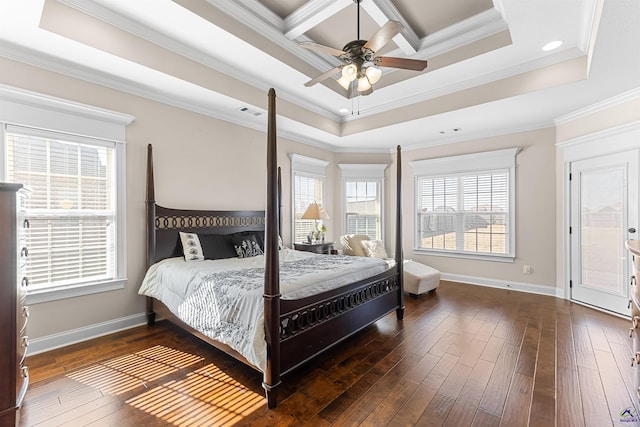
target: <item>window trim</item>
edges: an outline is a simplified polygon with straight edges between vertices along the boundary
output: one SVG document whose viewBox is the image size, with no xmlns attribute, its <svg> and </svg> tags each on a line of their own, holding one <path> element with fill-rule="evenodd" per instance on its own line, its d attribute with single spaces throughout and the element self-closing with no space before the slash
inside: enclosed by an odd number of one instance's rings
<svg viewBox="0 0 640 427">
<path fill-rule="evenodd" d="M 522 148 L 519 147 L 506 149 L 422 160 L 410 161 L 409 165 L 413 167 L 414 203 L 414 210 L 412 214 L 413 228 L 413 249 L 415 253 L 458 258 L 475 259 L 504 262 L 514 262 L 516 255 L 516 224 L 515 220 L 516 198 L 516 156 Z M 497 169 L 503 169 L 508 171 L 509 187 L 509 208 L 508 253 L 503 255 L 497 254 L 471 253 L 423 248 L 419 248 L 416 231 L 418 227 L 417 222 L 417 206 L 419 206 L 419 193 L 418 180 L 425 177 L 446 176 L 468 173 L 482 173 Z"/>
<path fill-rule="evenodd" d="M 105 140 L 115 144 L 116 166 L 116 215 L 117 221 L 116 278 L 109 281 L 38 290 L 27 293 L 27 305 L 121 289 L 127 281 L 126 197 L 126 150 L 125 127 L 134 120 L 134 116 L 24 90 L 0 84 L 0 169 L 0 178 L 7 179 L 6 137 L 5 130 L 6 126 L 24 127 L 64 134 L 64 138 L 74 141 L 74 136 L 79 136 L 82 140 L 93 139 L 98 144 Z"/>
<path fill-rule="evenodd" d="M 295 242 L 295 178 L 297 174 L 303 176 L 314 178 L 319 178 L 322 182 L 322 206 L 326 208 L 326 168 L 330 162 L 310 157 L 305 156 L 295 153 L 288 153 L 291 163 L 291 232 L 292 246 Z"/>
<path fill-rule="evenodd" d="M 344 164 L 342 163 L 337 165 L 341 169 L 342 181 L 342 197 L 341 204 L 342 234 L 347 234 L 346 211 L 346 199 L 347 195 L 346 188 L 347 181 L 377 181 L 379 185 L 380 197 L 380 238 L 384 243 L 385 229 L 385 204 L 384 177 L 388 164 Z"/>
</svg>

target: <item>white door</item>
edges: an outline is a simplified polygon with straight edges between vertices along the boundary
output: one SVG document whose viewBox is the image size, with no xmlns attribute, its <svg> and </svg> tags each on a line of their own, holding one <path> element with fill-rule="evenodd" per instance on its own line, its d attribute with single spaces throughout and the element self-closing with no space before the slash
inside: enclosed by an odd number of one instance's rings
<svg viewBox="0 0 640 427">
<path fill-rule="evenodd" d="M 633 150 L 584 160 L 575 161 L 570 164 L 571 180 L 570 184 L 571 198 L 571 299 L 620 314 L 628 315 L 630 260 L 624 246 L 625 240 L 638 238 L 636 231 L 638 227 L 638 150 Z"/>
</svg>

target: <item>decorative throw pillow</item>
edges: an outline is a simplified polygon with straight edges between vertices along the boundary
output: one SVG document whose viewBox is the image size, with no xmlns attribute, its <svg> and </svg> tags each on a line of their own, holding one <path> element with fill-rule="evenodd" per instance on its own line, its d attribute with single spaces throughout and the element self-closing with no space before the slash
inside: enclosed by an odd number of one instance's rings
<svg viewBox="0 0 640 427">
<path fill-rule="evenodd" d="M 201 246 L 197 233 L 191 233 L 179 232 L 182 245 L 184 257 L 185 261 L 199 261 L 204 260 L 203 252 Z"/>
<path fill-rule="evenodd" d="M 387 254 L 382 241 L 380 240 L 361 240 L 361 245 L 367 257 L 371 257 L 382 258 L 387 258 Z"/>
<path fill-rule="evenodd" d="M 237 257 L 237 255 L 230 236 L 226 235 L 208 234 L 198 234 L 199 238 L 205 260 L 212 259 L 212 260 L 233 258 Z"/>
<path fill-rule="evenodd" d="M 233 240 L 234 247 L 239 258 L 246 258 L 264 254 L 255 236 L 254 235 L 250 235 L 239 238 Z"/>
<path fill-rule="evenodd" d="M 366 255 L 361 244 L 362 241 L 370 240 L 369 239 L 368 235 L 350 234 L 348 235 L 344 235 L 340 237 L 340 241 L 343 247 L 343 251 L 344 255 L 359 256 L 366 256 Z"/>
</svg>

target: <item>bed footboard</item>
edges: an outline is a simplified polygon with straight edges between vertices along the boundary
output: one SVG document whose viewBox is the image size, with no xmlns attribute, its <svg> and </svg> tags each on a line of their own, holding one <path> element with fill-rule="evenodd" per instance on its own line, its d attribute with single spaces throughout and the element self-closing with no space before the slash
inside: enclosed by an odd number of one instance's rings
<svg viewBox="0 0 640 427">
<path fill-rule="evenodd" d="M 300 300 L 281 300 L 280 334 L 281 357 L 280 362 L 282 373 L 287 373 L 327 350 L 381 318 L 397 309 L 397 295 L 400 286 L 396 266 L 376 276 L 360 281 L 343 288 Z"/>
</svg>

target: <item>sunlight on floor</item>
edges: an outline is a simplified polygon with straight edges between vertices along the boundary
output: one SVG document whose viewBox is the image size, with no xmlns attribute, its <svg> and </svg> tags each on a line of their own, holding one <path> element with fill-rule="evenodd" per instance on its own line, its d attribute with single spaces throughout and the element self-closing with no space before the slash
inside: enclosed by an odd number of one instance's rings
<svg viewBox="0 0 640 427">
<path fill-rule="evenodd" d="M 182 352 L 166 347 L 158 345 L 142 351 L 107 360 L 72 373 L 68 374 L 67 377 L 94 388 L 98 389 L 105 394 L 118 395 L 139 387 L 146 387 L 145 383 L 162 377 L 203 360 L 202 357 Z"/>
<path fill-rule="evenodd" d="M 149 387 L 148 383 L 203 361 L 202 357 L 159 345 L 144 350 L 104 361 L 67 375 L 71 379 L 99 390 L 102 394 L 119 395 L 140 388 L 140 393 L 124 402 L 129 405 L 176 426 L 214 426 L 233 425 L 258 408 L 264 406 L 265 402 L 263 396 L 250 390 L 226 374 L 213 364 L 209 364 L 192 372 L 186 373 L 185 379 L 169 381 L 146 391 Z"/>
<path fill-rule="evenodd" d="M 183 381 L 172 381 L 152 389 L 125 402 L 126 403 L 177 426 L 216 426 L 233 425 L 258 408 L 264 405 L 263 395 L 253 392 L 227 375 L 214 365 L 210 364 L 189 374 Z"/>
</svg>

